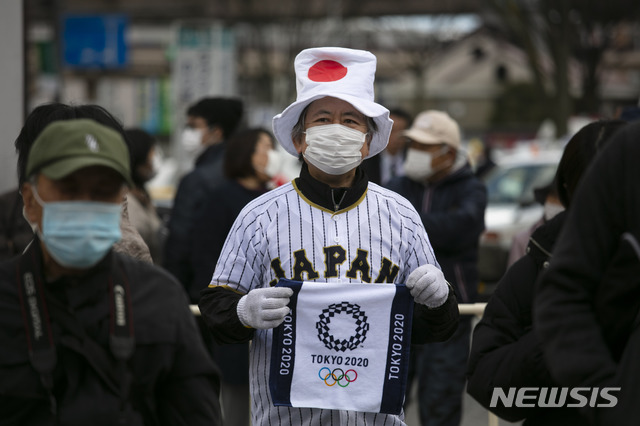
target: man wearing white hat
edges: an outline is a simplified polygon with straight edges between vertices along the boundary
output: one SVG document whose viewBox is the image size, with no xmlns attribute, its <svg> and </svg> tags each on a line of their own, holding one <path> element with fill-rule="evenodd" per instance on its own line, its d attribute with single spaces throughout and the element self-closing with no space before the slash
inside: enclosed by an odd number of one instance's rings
<svg viewBox="0 0 640 426">
<path fill-rule="evenodd" d="M 274 407 L 269 390 L 269 371 L 272 343 L 272 329 L 282 323 L 289 310 L 288 305 L 292 289 L 274 286 L 280 278 L 304 281 L 356 283 L 406 283 L 415 301 L 412 338 L 415 343 L 446 340 L 455 331 L 458 320 L 457 301 L 438 265 L 417 212 L 406 200 L 396 194 L 368 181 L 359 166 L 362 160 L 381 152 L 386 146 L 392 126 L 388 110 L 374 101 L 373 85 L 376 62 L 375 56 L 368 52 L 343 48 L 315 48 L 302 51 L 296 58 L 297 100 L 273 119 L 274 133 L 286 151 L 297 157 L 302 155 L 304 162 L 299 178 L 252 201 L 240 214 L 228 236 L 209 287 L 203 291 L 199 306 L 204 318 L 218 341 L 232 343 L 252 340 L 250 369 L 253 425 L 274 424 L 296 425 L 301 424 L 388 424 L 403 425 L 403 415 L 358 412 L 313 408 Z"/>
<path fill-rule="evenodd" d="M 459 125 L 444 111 L 429 110 L 418 114 L 410 129 L 403 133 L 409 140 L 407 155 L 404 166 L 405 176 L 391 180 L 387 187 L 406 197 L 418 211 L 445 276 L 455 290 L 457 299 L 464 303 L 475 303 L 478 282 L 477 263 L 479 237 L 484 229 L 484 215 L 487 199 L 485 186 L 473 173 L 461 144 Z M 460 422 L 472 317 L 462 317 L 455 334 L 445 342 L 430 343 L 411 351 L 418 381 L 418 400 L 422 425 L 456 425 Z"/>
</svg>

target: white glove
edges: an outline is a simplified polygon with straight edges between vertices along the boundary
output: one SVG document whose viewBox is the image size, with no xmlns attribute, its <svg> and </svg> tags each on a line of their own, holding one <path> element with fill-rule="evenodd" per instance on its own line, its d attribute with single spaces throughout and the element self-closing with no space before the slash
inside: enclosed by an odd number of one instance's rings
<svg viewBox="0 0 640 426">
<path fill-rule="evenodd" d="M 237 314 L 242 324 L 247 327 L 251 327 L 257 329 L 266 329 L 275 328 L 283 322 L 285 317 L 290 311 L 288 305 L 290 297 L 293 293 L 292 289 L 285 287 L 269 287 L 255 289 L 250 291 L 239 300 L 237 307 Z"/>
<path fill-rule="evenodd" d="M 417 268 L 411 273 L 407 279 L 406 286 L 409 290 L 415 302 L 426 306 L 430 308 L 435 308 L 444 304 L 448 297 L 449 291 L 449 286 L 446 281 L 442 272 L 438 267 L 430 264 L 426 264 Z"/>
</svg>

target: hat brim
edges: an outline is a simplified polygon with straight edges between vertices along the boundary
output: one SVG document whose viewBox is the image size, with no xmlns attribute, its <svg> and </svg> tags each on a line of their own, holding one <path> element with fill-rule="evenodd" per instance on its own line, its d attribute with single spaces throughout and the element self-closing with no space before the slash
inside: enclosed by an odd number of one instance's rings
<svg viewBox="0 0 640 426">
<path fill-rule="evenodd" d="M 102 166 L 107 167 L 117 172 L 130 187 L 134 186 L 131 178 L 127 172 L 116 162 L 109 159 L 92 156 L 76 156 L 62 159 L 41 168 L 39 172 L 51 179 L 55 180 L 59 180 L 80 169 L 91 166 Z"/>
<path fill-rule="evenodd" d="M 273 118 L 273 132 L 277 139 L 285 150 L 292 155 L 297 156 L 299 155 L 291 136 L 292 129 L 298 121 L 301 113 L 309 104 L 316 100 L 326 97 L 332 97 L 340 99 L 349 103 L 360 112 L 366 116 L 373 118 L 378 128 L 372 137 L 369 149 L 369 154 L 364 158 L 369 158 L 383 151 L 387 144 L 391 133 L 393 122 L 389 117 L 389 110 L 381 105 L 361 98 L 346 94 L 334 93 L 328 94 L 317 94 L 311 97 L 299 100 L 293 103 L 282 112 Z"/>
<path fill-rule="evenodd" d="M 419 129 L 411 129 L 403 131 L 403 135 L 419 143 L 432 145 L 435 144 L 446 144 L 448 143 L 435 136 L 429 133 L 423 131 Z"/>
</svg>

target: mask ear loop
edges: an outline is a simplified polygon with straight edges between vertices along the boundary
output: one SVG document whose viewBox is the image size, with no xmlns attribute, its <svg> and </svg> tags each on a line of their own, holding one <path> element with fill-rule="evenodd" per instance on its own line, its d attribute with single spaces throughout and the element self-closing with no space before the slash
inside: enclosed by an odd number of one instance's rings
<svg viewBox="0 0 640 426">
<path fill-rule="evenodd" d="M 42 200 L 37 191 L 36 179 L 34 175 L 28 180 L 32 187 L 32 192 L 37 203 L 38 203 L 43 209 L 46 203 Z M 23 205 L 22 214 L 24 218 L 31 228 L 34 234 L 40 234 L 39 227 L 37 223 L 32 223 L 27 216 L 26 211 L 26 206 Z"/>
<path fill-rule="evenodd" d="M 34 233 L 37 233 L 39 228 L 37 223 L 31 223 L 26 214 L 26 208 L 24 205 L 22 209 L 22 214 L 24 218 L 31 228 Z"/>
<path fill-rule="evenodd" d="M 32 186 L 32 192 L 36 201 L 40 206 L 44 208 L 44 207 L 47 203 L 42 200 L 37 190 L 37 186 L 35 182 L 35 179 L 34 179 L 30 181 L 30 182 Z"/>
</svg>

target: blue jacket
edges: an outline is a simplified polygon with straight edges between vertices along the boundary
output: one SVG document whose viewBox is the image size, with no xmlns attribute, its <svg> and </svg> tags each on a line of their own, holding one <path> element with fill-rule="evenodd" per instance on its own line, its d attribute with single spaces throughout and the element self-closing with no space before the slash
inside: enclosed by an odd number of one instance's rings
<svg viewBox="0 0 640 426">
<path fill-rule="evenodd" d="M 470 165 L 466 164 L 435 184 L 426 184 L 414 181 L 405 176 L 392 179 L 386 186 L 409 200 L 419 213 L 421 217 L 437 259 L 447 280 L 455 289 L 457 299 L 462 303 L 474 303 L 477 295 L 478 274 L 477 269 L 478 247 L 479 238 L 484 229 L 484 217 L 487 200 L 486 186 L 473 174 Z"/>
</svg>

